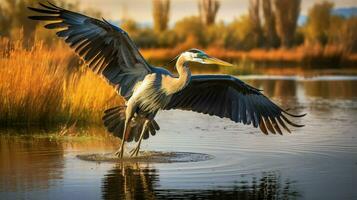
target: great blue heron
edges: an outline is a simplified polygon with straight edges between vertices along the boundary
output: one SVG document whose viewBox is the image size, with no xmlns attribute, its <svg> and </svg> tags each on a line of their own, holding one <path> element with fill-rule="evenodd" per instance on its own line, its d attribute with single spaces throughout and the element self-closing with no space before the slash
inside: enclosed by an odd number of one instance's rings
<svg viewBox="0 0 357 200">
<path fill-rule="evenodd" d="M 269 132 L 282 134 L 281 127 L 290 132 L 285 123 L 298 127 L 302 127 L 290 121 L 284 114 L 294 117 L 300 117 L 304 115 L 293 115 L 282 109 L 265 96 L 257 89 L 230 75 L 192 75 L 187 63 L 192 62 L 204 64 L 215 64 L 227 66 L 232 66 L 231 64 L 209 56 L 201 50 L 191 49 L 182 53 L 171 61 L 176 63 L 177 77 L 164 68 L 155 67 L 147 63 L 133 42 L 125 31 L 118 27 L 113 25 L 104 19 L 100 20 L 61 8 L 49 2 L 46 4 L 39 3 L 42 8 L 28 8 L 35 11 L 46 15 L 32 16 L 28 18 L 35 20 L 51 21 L 44 27 L 50 29 L 60 29 L 56 34 L 64 40 L 86 63 L 93 71 L 106 79 L 126 101 L 125 106 L 119 106 L 106 110 L 103 119 L 105 125 L 108 131 L 121 138 L 120 148 L 115 154 L 121 158 L 124 153 L 124 143 L 135 139 L 137 146 L 131 151 L 131 156 L 137 156 L 139 152 L 141 141 L 156 133 L 159 127 L 154 119 L 159 110 L 179 109 L 192 111 L 231 119 L 235 122 L 241 122 L 245 124 L 251 124 L 255 127 L 259 127 L 265 135 Z"/>
</svg>

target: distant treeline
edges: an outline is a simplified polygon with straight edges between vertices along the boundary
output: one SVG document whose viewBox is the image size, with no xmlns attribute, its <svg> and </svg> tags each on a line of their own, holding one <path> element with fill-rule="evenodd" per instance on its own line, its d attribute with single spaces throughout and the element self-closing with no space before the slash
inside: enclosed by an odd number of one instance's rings
<svg viewBox="0 0 357 200">
<path fill-rule="evenodd" d="M 130 33 L 140 48 L 167 48 L 176 46 L 190 40 L 191 45 L 203 48 L 212 47 L 218 47 L 235 50 L 250 50 L 256 48 L 289 48 L 302 45 L 337 45 L 349 52 L 357 52 L 357 16 L 347 18 L 331 14 L 334 4 L 328 1 L 318 2 L 309 9 L 306 23 L 299 27 L 297 23 L 300 12 L 301 0 L 249 0 L 248 14 L 240 16 L 229 23 L 216 22 L 216 17 L 219 13 L 221 1 L 217 0 L 197 0 L 198 16 L 188 16 L 178 21 L 170 29 L 169 25 L 171 8 L 170 0 L 152 0 L 153 27 L 142 27 L 132 19 L 123 17 L 120 26 Z M 53 35 L 38 28 L 38 22 L 28 20 L 27 16 L 31 14 L 26 6 L 36 6 L 39 0 L 4 0 L 4 4 L 0 6 L 0 36 L 18 37 L 18 30 L 22 28 L 26 41 L 32 41 L 36 31 L 36 37 L 43 38 L 49 45 L 53 40 Z M 67 3 L 67 1 L 53 0 L 53 2 L 65 8 L 79 11 L 79 3 Z M 83 12 L 94 17 L 100 17 L 100 12 L 92 10 L 87 10 Z"/>
<path fill-rule="evenodd" d="M 317 3 L 309 9 L 306 23 L 299 27 L 297 23 L 300 12 L 301 0 L 250 0 L 248 14 L 240 16 L 229 23 L 220 22 L 216 22 L 215 18 L 219 13 L 220 1 L 216 0 L 198 0 L 199 15 L 195 16 L 188 16 L 176 22 L 172 28 L 168 28 L 170 5 L 170 0 L 153 0 L 153 13 L 154 31 L 150 28 L 141 28 L 134 20 L 126 19 L 121 25 L 131 34 L 141 47 L 146 48 L 171 47 L 175 46 L 189 40 L 196 45 L 206 48 L 211 46 L 237 50 L 250 50 L 256 48 L 264 48 L 268 49 L 281 47 L 288 48 L 303 45 L 340 45 L 347 51 L 357 52 L 357 16 L 346 18 L 332 14 L 333 3 L 326 1 Z"/>
</svg>

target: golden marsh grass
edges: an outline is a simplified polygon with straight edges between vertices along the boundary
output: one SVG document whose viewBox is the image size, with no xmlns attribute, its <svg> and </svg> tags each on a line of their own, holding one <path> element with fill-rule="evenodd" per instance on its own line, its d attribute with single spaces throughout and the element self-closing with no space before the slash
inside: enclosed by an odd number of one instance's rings
<svg viewBox="0 0 357 200">
<path fill-rule="evenodd" d="M 111 106 L 121 103 L 120 99 L 116 97 L 114 89 L 108 85 L 105 81 L 73 60 L 76 60 L 72 51 L 61 43 L 51 48 L 47 47 L 40 42 L 36 42 L 34 46 L 30 49 L 25 49 L 22 45 L 22 41 L 13 41 L 3 38 L 0 41 L 0 53 L 1 57 L 0 64 L 0 121 L 3 125 L 26 124 L 42 124 L 65 123 L 76 121 L 81 122 L 99 122 L 102 115 L 103 110 Z M 72 69 L 80 69 L 76 71 Z"/>
</svg>

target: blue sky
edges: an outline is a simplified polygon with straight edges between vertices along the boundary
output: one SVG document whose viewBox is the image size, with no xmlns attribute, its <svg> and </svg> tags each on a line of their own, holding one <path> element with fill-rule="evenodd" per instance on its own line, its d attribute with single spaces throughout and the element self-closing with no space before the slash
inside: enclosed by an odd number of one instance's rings
<svg viewBox="0 0 357 200">
<path fill-rule="evenodd" d="M 152 23 L 152 15 L 151 8 L 152 10 L 151 0 L 78 0 L 81 4 L 81 8 L 92 8 L 100 10 L 105 18 L 113 20 L 118 20 L 125 16 L 133 19 L 141 23 Z M 221 7 L 219 11 L 217 16 L 218 20 L 231 21 L 236 17 L 246 13 L 248 8 L 249 0 L 221 0 Z M 171 18 L 170 22 L 172 23 L 186 16 L 195 15 L 198 13 L 197 5 L 197 1 L 193 0 L 171 0 Z M 333 0 L 336 8 L 343 7 L 350 7 L 357 6 L 357 0 Z M 324 1 L 322 0 L 302 0 L 301 14 L 304 15 L 306 14 L 308 10 L 314 3 Z"/>
</svg>

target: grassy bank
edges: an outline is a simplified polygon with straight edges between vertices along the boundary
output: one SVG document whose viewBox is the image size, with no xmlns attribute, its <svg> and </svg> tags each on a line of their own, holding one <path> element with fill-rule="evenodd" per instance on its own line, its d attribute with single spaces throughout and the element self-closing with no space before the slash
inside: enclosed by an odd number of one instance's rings
<svg viewBox="0 0 357 200">
<path fill-rule="evenodd" d="M 60 43 L 52 48 L 45 47 L 40 41 L 30 49 L 25 49 L 22 45 L 22 41 L 12 42 L 6 39 L 1 39 L 0 42 L 0 105 L 0 122 L 3 126 L 20 125 L 45 125 L 63 123 L 68 123 L 76 121 L 79 123 L 94 122 L 99 122 L 104 109 L 121 102 L 121 100 L 115 97 L 115 92 L 107 83 L 85 68 L 81 67 L 71 50 Z"/>
</svg>

